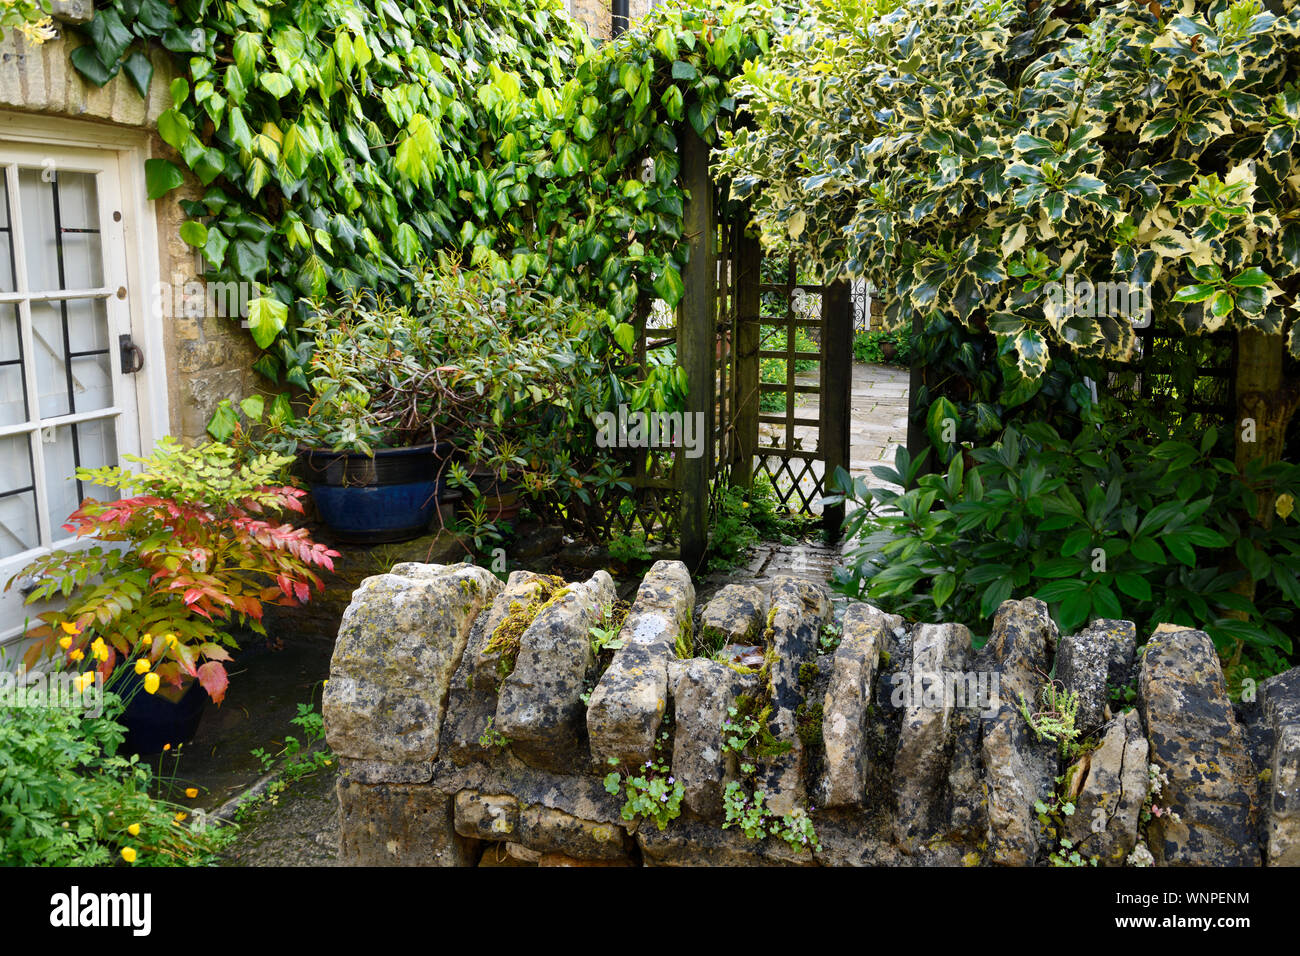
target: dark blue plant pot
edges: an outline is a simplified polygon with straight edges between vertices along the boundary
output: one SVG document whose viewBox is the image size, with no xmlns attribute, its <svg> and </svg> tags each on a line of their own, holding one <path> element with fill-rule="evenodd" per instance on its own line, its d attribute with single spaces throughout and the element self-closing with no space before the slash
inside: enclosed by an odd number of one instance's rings
<svg viewBox="0 0 1300 956">
<path fill-rule="evenodd" d="M 354 543 L 372 543 L 408 540 L 427 533 L 435 515 L 444 486 L 440 473 L 442 463 L 453 449 L 449 442 L 405 448 L 376 450 L 373 457 L 358 453 L 336 452 L 302 447 L 299 453 L 316 507 L 321 519 L 339 540 Z"/>
<path fill-rule="evenodd" d="M 129 671 L 123 678 L 128 682 L 121 692 L 130 698 L 120 719 L 127 732 L 119 753 L 148 755 L 160 753 L 168 743 L 174 748 L 193 739 L 202 717 L 209 695 L 195 679 L 177 703 L 158 695 L 150 695 L 144 691 L 141 677 Z"/>
</svg>

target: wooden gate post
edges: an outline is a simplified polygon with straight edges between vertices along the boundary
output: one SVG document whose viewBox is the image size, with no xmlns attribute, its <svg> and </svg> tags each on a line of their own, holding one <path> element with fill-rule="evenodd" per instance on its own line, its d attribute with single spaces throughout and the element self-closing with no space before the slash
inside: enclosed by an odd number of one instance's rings
<svg viewBox="0 0 1300 956">
<path fill-rule="evenodd" d="M 850 284 L 843 279 L 825 287 L 822 294 L 821 393 L 819 404 L 819 434 L 825 461 L 825 477 L 823 485 L 828 494 L 837 466 L 849 471 L 851 439 L 853 354 L 853 316 Z M 838 537 L 845 514 L 843 504 L 825 508 L 823 512 L 823 525 L 831 539 Z"/>
<path fill-rule="evenodd" d="M 713 187 L 709 172 L 709 148 L 689 125 L 685 125 L 681 140 L 682 178 L 690 197 L 685 205 L 683 229 L 690 246 L 690 258 L 683 271 L 684 293 L 678 307 L 678 364 L 686 371 L 688 390 L 685 413 L 694 416 L 696 427 L 703 426 L 698 458 L 679 453 L 679 529 L 681 558 L 692 571 L 697 570 L 707 549 L 710 500 L 709 485 L 714 459 L 714 421 L 716 309 L 716 224 L 713 205 Z"/>
<path fill-rule="evenodd" d="M 735 277 L 735 341 L 733 351 L 733 368 L 736 402 L 733 414 L 735 456 L 732 464 L 731 485 L 748 488 L 752 486 L 754 459 L 758 445 L 760 361 L 761 318 L 760 272 L 762 257 L 760 240 L 747 230 L 743 230 L 736 245 Z"/>
<path fill-rule="evenodd" d="M 914 358 L 909 370 L 908 410 L 906 445 L 910 457 L 913 463 L 926 456 L 927 464 L 922 473 L 933 471 L 933 459 L 930 455 L 930 443 L 923 416 L 918 416 L 917 398 L 926 382 L 926 368 L 920 364 L 919 359 Z M 924 330 L 924 319 L 920 312 L 914 312 L 911 324 L 911 330 L 914 336 L 919 337 Z M 929 396 L 932 402 L 934 396 Z"/>
</svg>

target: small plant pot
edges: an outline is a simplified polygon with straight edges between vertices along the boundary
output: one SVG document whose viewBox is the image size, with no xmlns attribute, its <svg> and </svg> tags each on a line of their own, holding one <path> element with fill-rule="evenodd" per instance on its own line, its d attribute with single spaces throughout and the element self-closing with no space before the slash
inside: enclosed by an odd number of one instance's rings
<svg viewBox="0 0 1300 956">
<path fill-rule="evenodd" d="M 502 480 L 497 473 L 476 470 L 470 474 L 481 494 L 477 500 L 482 502 L 486 518 L 490 521 L 515 519 L 522 508 L 522 497 L 519 492 L 517 482 L 512 476 Z M 466 499 L 465 503 L 467 507 L 472 506 L 472 500 Z"/>
<path fill-rule="evenodd" d="M 192 680 L 178 699 L 174 701 L 157 693 L 151 695 L 144 691 L 142 678 L 133 672 L 127 672 L 124 677 L 123 697 L 130 697 L 120 719 L 127 732 L 119 752 L 126 754 L 150 755 L 160 753 L 169 744 L 174 748 L 193 739 L 202 718 L 209 696 L 196 679 Z"/>
<path fill-rule="evenodd" d="M 464 497 L 463 492 L 447 488 L 442 490 L 439 496 L 438 511 L 441 527 L 450 527 L 455 521 L 458 510 Z"/>
<path fill-rule="evenodd" d="M 517 517 L 522 507 L 522 499 L 517 490 L 502 491 L 498 494 L 485 495 L 483 499 L 486 513 L 493 520 L 511 520 Z"/>
<path fill-rule="evenodd" d="M 299 447 L 299 460 L 321 519 L 339 540 L 354 543 L 378 543 L 408 540 L 426 534 L 433 520 L 445 485 L 440 474 L 441 466 L 453 450 L 449 441 L 396 449 L 377 449 L 373 457 L 358 453 L 330 451 L 306 447 Z"/>
</svg>

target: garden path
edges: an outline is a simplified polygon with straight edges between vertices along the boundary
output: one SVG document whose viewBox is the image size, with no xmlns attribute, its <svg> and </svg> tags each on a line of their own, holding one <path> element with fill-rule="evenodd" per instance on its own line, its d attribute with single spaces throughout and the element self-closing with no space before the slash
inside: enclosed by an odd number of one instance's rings
<svg viewBox="0 0 1300 956">
<path fill-rule="evenodd" d="M 850 470 L 856 476 L 864 476 L 871 486 L 892 486 L 871 474 L 871 467 L 884 463 L 892 465 L 896 448 L 906 443 L 908 405 L 909 373 L 906 369 L 855 362 L 853 372 Z M 744 567 L 730 572 L 706 576 L 699 589 L 701 602 L 726 583 L 739 582 L 753 583 L 766 590 L 779 575 L 790 575 L 823 584 L 831 578 L 834 567 L 842 561 L 843 544 L 761 542 L 752 551 L 750 560 Z M 818 395 L 799 395 L 799 417 L 817 417 Z M 760 446 L 779 433 L 781 426 L 762 425 L 760 429 Z M 815 440 L 815 429 L 799 427 L 795 434 L 810 444 Z M 815 371 L 797 377 L 800 384 L 817 384 L 817 375 Z M 843 611 L 841 594 L 834 597 L 837 615 Z M 805 492 L 812 493 L 812 479 L 805 476 Z"/>
</svg>

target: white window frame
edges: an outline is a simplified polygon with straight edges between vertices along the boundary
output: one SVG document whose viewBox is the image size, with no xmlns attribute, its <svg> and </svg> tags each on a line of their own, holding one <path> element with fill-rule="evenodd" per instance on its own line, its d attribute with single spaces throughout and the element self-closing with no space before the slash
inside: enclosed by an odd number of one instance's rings
<svg viewBox="0 0 1300 956">
<path fill-rule="evenodd" d="M 144 353 L 144 366 L 139 372 L 121 377 L 128 387 L 134 387 L 140 449 L 146 454 L 170 429 L 164 325 L 151 306 L 150 291 L 158 287 L 161 271 L 154 201 L 148 200 L 144 177 L 144 162 L 150 155 L 149 137 L 144 131 L 83 121 L 0 111 L 0 140 L 23 146 L 98 152 L 110 167 L 120 190 L 127 296 L 131 337 Z M 11 665 L 24 629 L 24 619 L 12 620 L 8 609 L 0 620 L 0 666 Z M 8 568 L 14 557 L 6 560 L 0 589 L 16 568 Z M 47 606 L 38 604 L 22 611 L 33 618 Z M 39 548 L 24 555 L 29 561 L 42 552 Z M 0 607 L 12 606 L 12 600 L 6 600 Z M 109 340 L 110 348 L 116 348 L 116 341 Z"/>
</svg>

